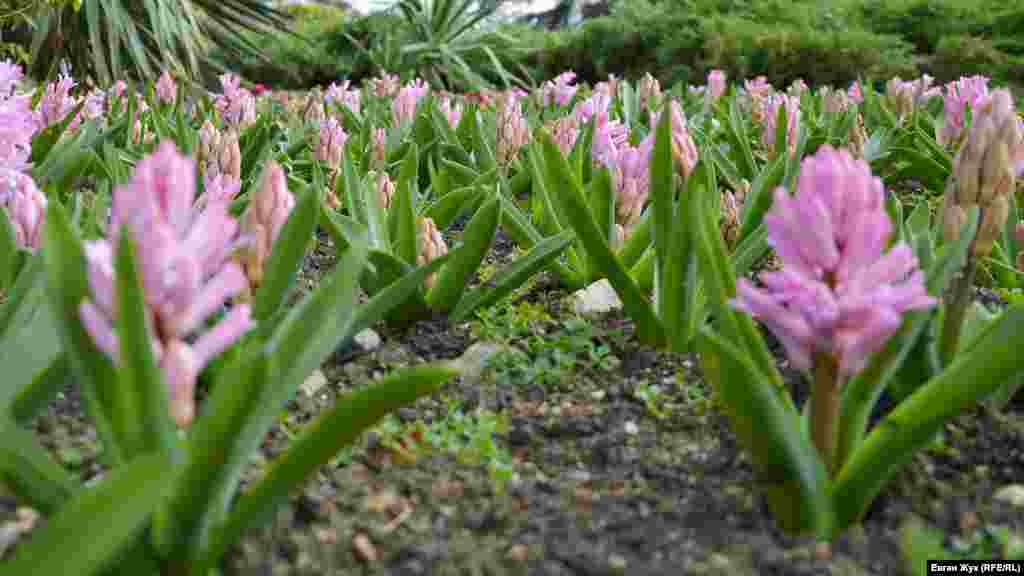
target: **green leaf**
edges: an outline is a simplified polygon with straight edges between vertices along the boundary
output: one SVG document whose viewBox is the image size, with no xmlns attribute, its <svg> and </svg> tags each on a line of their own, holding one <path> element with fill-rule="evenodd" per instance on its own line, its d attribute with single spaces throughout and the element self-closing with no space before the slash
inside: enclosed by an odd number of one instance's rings
<svg viewBox="0 0 1024 576">
<path fill-rule="evenodd" d="M 599 264 L 599 271 L 607 278 L 622 300 L 624 311 L 635 321 L 638 339 L 647 344 L 658 346 L 666 342 L 665 328 L 639 288 L 611 250 L 588 209 L 579 183 L 573 175 L 569 166 L 557 145 L 546 131 L 541 130 L 541 135 L 549 181 L 557 182 L 557 188 L 562 192 L 557 196 L 563 204 L 562 214 L 566 216 L 589 255 Z"/>
<path fill-rule="evenodd" d="M 310 241 L 314 234 L 319 218 L 320 198 L 315 190 L 311 189 L 302 194 L 282 228 L 275 241 L 269 258 L 266 263 L 263 281 L 255 293 L 253 312 L 253 317 L 258 323 L 266 322 L 280 307 L 301 265 Z"/>
<path fill-rule="evenodd" d="M 1024 308 L 1012 307 L 989 329 L 971 353 L 958 355 L 947 369 L 903 402 L 875 427 L 837 475 L 833 486 L 832 497 L 836 512 L 836 530 L 842 530 L 860 519 L 882 487 L 896 469 L 906 463 L 914 452 L 929 443 L 948 420 L 971 408 L 981 399 L 996 391 L 1000 386 L 1024 368 L 1019 351 L 1019 335 L 1024 327 Z"/>
<path fill-rule="evenodd" d="M 484 195 L 484 188 L 470 185 L 459 188 L 437 199 L 424 211 L 424 215 L 431 218 L 439 230 L 444 230 L 460 216 L 466 213 L 478 203 L 478 199 Z"/>
<path fill-rule="evenodd" d="M 315 420 L 293 443 L 291 448 L 271 466 L 264 478 L 241 496 L 218 537 L 218 549 L 239 539 L 245 530 L 265 521 L 275 508 L 285 502 L 293 489 L 299 486 L 343 448 L 356 440 L 363 431 L 369 428 L 387 414 L 433 392 L 442 384 L 458 374 L 452 365 L 427 365 L 403 370 L 335 402 L 334 406 Z"/>
<path fill-rule="evenodd" d="M 105 447 L 103 454 L 110 464 L 115 465 L 123 460 L 111 418 L 115 405 L 117 376 L 110 362 L 94 345 L 79 320 L 79 305 L 89 294 L 86 276 L 86 265 L 81 245 L 71 228 L 64 211 L 58 201 L 48 203 L 45 228 L 46 239 L 43 254 L 47 277 L 46 284 L 50 309 L 61 337 L 62 348 L 69 361 L 75 379 L 83 393 L 89 413 L 97 430 L 100 441 Z"/>
<path fill-rule="evenodd" d="M 780 400 L 769 378 L 757 368 L 748 356 L 711 331 L 702 328 L 697 339 L 703 373 L 713 385 L 730 419 L 730 424 L 738 439 L 750 453 L 757 479 L 765 493 L 777 523 L 785 530 L 792 533 L 812 532 L 817 536 L 830 535 L 833 521 L 827 491 L 827 478 L 824 465 L 808 438 L 800 432 L 799 414 Z"/>
<path fill-rule="evenodd" d="M 77 488 L 76 483 L 72 476 L 49 457 L 45 448 L 40 445 L 33 434 L 17 426 L 5 417 L 0 419 L 0 481 L 20 501 L 47 515 L 54 514 L 73 495 Z"/>
<path fill-rule="evenodd" d="M 416 200 L 416 194 L 418 157 L 417 148 L 414 143 L 403 162 L 394 197 L 388 214 L 389 218 L 388 227 L 394 253 L 397 257 L 408 263 L 415 263 L 418 255 Z"/>
<path fill-rule="evenodd" d="M 482 286 L 477 288 L 461 299 L 452 314 L 452 319 L 457 322 L 463 321 L 476 310 L 492 305 L 521 286 L 532 276 L 547 267 L 565 249 L 572 243 L 573 235 L 571 231 L 567 230 L 556 236 L 550 237 L 539 243 L 526 255 L 517 259 L 505 268 L 498 272 Z"/>
<path fill-rule="evenodd" d="M 495 197 L 479 209 L 467 226 L 463 236 L 463 249 L 442 268 L 433 286 L 427 294 L 426 299 L 431 308 L 445 312 L 449 311 L 457 305 L 468 284 L 472 281 L 479 267 L 490 248 L 499 226 L 501 213 L 499 201 Z"/>
<path fill-rule="evenodd" d="M 140 273 L 136 265 L 134 245 L 127 227 L 123 227 L 115 254 L 115 299 L 120 360 L 119 378 L 112 417 L 119 436 L 118 441 L 125 457 L 131 460 L 141 453 L 154 451 L 169 452 L 173 446 L 174 436 L 169 411 L 167 384 L 155 361 L 151 339 L 151 328 L 147 326 L 146 308 Z"/>
<path fill-rule="evenodd" d="M 672 150 L 672 115 L 666 102 L 656 129 L 655 144 L 650 163 L 653 234 L 655 257 L 654 286 L 657 314 L 664 326 L 670 344 L 675 351 L 684 351 L 689 337 L 687 333 L 689 327 L 687 303 L 695 288 L 686 279 L 693 258 L 687 233 L 691 195 L 699 193 L 699 176 L 691 175 L 686 196 L 676 202 L 674 175 L 674 160 Z"/>
<path fill-rule="evenodd" d="M 95 487 L 81 490 L 41 527 L 36 529 L 29 540 L 19 545 L 13 558 L 3 564 L 4 574 L 74 575 L 91 576 L 107 566 L 141 534 L 155 509 L 162 501 L 172 479 L 164 454 L 150 454 L 141 456 L 125 465 L 110 471 L 101 483 Z"/>
</svg>

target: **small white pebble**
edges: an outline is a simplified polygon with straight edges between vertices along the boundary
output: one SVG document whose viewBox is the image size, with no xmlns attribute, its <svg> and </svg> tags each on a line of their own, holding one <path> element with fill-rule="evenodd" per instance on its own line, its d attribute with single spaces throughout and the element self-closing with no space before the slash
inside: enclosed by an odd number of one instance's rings
<svg viewBox="0 0 1024 576">
<path fill-rule="evenodd" d="M 639 433 L 639 429 L 636 423 L 632 421 L 625 422 L 624 429 L 625 433 L 631 435 L 635 435 Z"/>
</svg>

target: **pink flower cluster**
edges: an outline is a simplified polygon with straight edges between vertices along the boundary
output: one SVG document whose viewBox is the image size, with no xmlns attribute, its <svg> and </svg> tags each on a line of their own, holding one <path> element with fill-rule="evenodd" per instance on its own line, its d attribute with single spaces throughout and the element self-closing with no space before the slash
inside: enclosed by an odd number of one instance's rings
<svg viewBox="0 0 1024 576">
<path fill-rule="evenodd" d="M 676 164 L 678 171 L 683 178 L 688 178 L 698 162 L 698 151 L 688 129 L 688 122 L 680 104 L 677 100 L 673 99 L 670 104 L 670 109 L 672 129 L 672 145 L 673 159 Z M 651 113 L 651 123 L 652 135 L 660 120 L 660 113 L 656 114 Z"/>
<path fill-rule="evenodd" d="M 78 104 L 78 100 L 71 95 L 71 90 L 75 87 L 76 83 L 68 71 L 64 70 L 58 75 L 58 80 L 47 85 L 44 93 L 39 102 L 37 119 L 39 131 L 64 120 Z M 69 126 L 71 130 L 78 124 L 77 117 Z"/>
<path fill-rule="evenodd" d="M 795 153 L 801 113 L 799 97 L 783 94 L 776 94 L 769 97 L 765 106 L 764 129 L 762 133 L 762 142 L 772 155 L 778 153 L 775 146 L 775 142 L 777 129 L 776 125 L 780 107 L 784 105 L 787 118 L 786 137 L 788 152 L 791 155 Z"/>
<path fill-rule="evenodd" d="M 573 83 L 577 75 L 572 71 L 567 71 L 560 74 L 553 79 L 544 83 L 541 87 L 542 91 L 543 105 L 548 106 L 553 103 L 558 106 L 564 106 L 568 104 L 575 95 L 579 87 Z"/>
<path fill-rule="evenodd" d="M 167 104 L 174 104 L 177 97 L 177 86 L 175 81 L 168 70 L 164 70 L 156 83 L 155 89 L 157 98 L 161 101 Z"/>
<path fill-rule="evenodd" d="M 762 290 L 745 279 L 739 280 L 733 306 L 761 320 L 780 339 L 794 367 L 810 371 L 816 354 L 828 354 L 837 361 L 840 379 L 846 379 L 862 369 L 870 355 L 880 349 L 901 324 L 903 312 L 931 307 L 937 301 L 928 295 L 918 263 L 908 244 L 901 242 L 884 252 L 894 228 L 885 209 L 882 181 L 872 175 L 867 164 L 827 145 L 803 161 L 795 197 L 780 187 L 775 190 L 774 204 L 765 218 L 770 243 L 783 263 L 782 271 L 761 273 Z"/>
<path fill-rule="evenodd" d="M 190 424 L 195 412 L 194 389 L 198 375 L 204 366 L 252 327 L 250 307 L 245 304 L 232 306 L 218 323 L 209 330 L 201 330 L 207 320 L 221 310 L 230 297 L 247 289 L 247 280 L 242 268 L 230 258 L 238 243 L 238 223 L 229 215 L 227 201 L 207 201 L 201 210 L 194 207 L 196 178 L 194 161 L 176 152 L 173 143 L 164 142 L 149 156 L 139 162 L 129 183 L 114 188 L 109 240 L 90 241 L 85 244 L 91 298 L 84 299 L 79 309 L 83 325 L 98 347 L 116 363 L 120 362 L 118 338 L 113 327 L 116 320 L 114 270 L 116 248 L 123 225 L 135 243 L 152 346 L 169 391 L 171 415 L 181 427 Z"/>
<path fill-rule="evenodd" d="M 46 207 L 46 198 L 28 174 L 32 139 L 39 127 L 38 114 L 31 109 L 31 96 L 15 94 L 16 83 L 23 77 L 21 67 L 8 61 L 0 61 L 0 201 L 13 227 L 17 244 L 22 247 L 31 249 L 38 248 L 41 239 L 40 233 Z"/>
<path fill-rule="evenodd" d="M 226 123 L 235 128 L 243 128 L 256 122 L 256 104 L 255 97 L 248 89 L 241 87 L 241 81 L 239 77 L 230 73 L 225 73 L 219 77 L 223 92 L 215 98 L 214 105 Z"/>
<path fill-rule="evenodd" d="M 944 124 L 937 132 L 936 137 L 940 144 L 950 146 L 958 142 L 964 136 L 965 111 L 968 106 L 974 114 L 990 95 L 989 78 L 979 75 L 968 77 L 963 77 L 945 86 L 944 103 Z"/>
<path fill-rule="evenodd" d="M 345 80 L 341 84 L 333 83 L 328 87 L 324 97 L 325 101 L 329 104 L 343 105 L 347 107 L 355 114 L 359 114 L 361 109 L 361 92 L 357 89 L 350 89 L 350 80 Z"/>
<path fill-rule="evenodd" d="M 446 96 L 440 99 L 439 108 L 452 128 L 456 128 L 460 122 L 463 112 L 463 105 L 459 102 L 456 101 Z"/>
<path fill-rule="evenodd" d="M 403 86 L 398 92 L 392 103 L 393 126 L 401 126 L 412 121 L 415 117 L 418 103 L 429 92 L 429 88 L 422 79 L 417 79 Z"/>
</svg>

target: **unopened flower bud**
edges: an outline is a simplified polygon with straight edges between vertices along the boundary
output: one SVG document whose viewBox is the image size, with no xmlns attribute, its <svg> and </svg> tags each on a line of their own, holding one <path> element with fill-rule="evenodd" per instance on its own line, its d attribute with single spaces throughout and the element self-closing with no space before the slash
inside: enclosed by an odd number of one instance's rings
<svg viewBox="0 0 1024 576">
<path fill-rule="evenodd" d="M 431 217 L 421 217 L 418 221 L 418 243 L 420 250 L 417 259 L 418 265 L 422 266 L 441 256 L 446 255 L 449 249 Z M 436 280 L 435 274 L 429 274 L 425 280 L 424 283 L 428 290 L 433 287 Z"/>
</svg>

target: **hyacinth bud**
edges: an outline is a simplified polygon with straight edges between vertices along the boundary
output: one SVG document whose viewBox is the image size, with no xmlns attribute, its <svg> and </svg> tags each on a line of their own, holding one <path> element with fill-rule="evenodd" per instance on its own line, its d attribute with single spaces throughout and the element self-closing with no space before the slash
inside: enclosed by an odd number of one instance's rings
<svg viewBox="0 0 1024 576">
<path fill-rule="evenodd" d="M 254 289 L 262 285 L 263 265 L 269 256 L 274 242 L 295 204 L 294 196 L 288 191 L 286 177 L 282 168 L 274 162 L 270 162 L 264 172 L 262 185 L 256 192 L 243 217 L 243 232 L 252 238 L 253 244 L 246 250 L 243 260 L 243 266 L 250 285 Z"/>
<path fill-rule="evenodd" d="M 546 126 L 563 155 L 568 156 L 575 145 L 579 134 L 578 120 L 575 115 L 570 114 L 549 122 Z"/>
<path fill-rule="evenodd" d="M 625 243 L 627 236 L 627 229 L 621 224 L 615 222 L 611 242 L 611 247 L 614 251 L 620 249 Z"/>
<path fill-rule="evenodd" d="M 389 177 L 387 173 L 380 173 L 376 178 L 376 190 L 381 207 L 386 210 L 390 208 L 392 200 L 396 190 L 396 185 Z"/>
<path fill-rule="evenodd" d="M 374 130 L 373 151 L 373 163 L 376 168 L 380 170 L 386 169 L 387 162 L 386 157 L 386 132 L 384 128 L 378 128 Z"/>
<path fill-rule="evenodd" d="M 681 106 L 677 100 L 673 99 L 670 104 L 670 109 L 672 129 L 672 152 L 676 171 L 684 179 L 688 178 L 699 160 L 697 148 L 688 130 L 688 123 Z M 651 123 L 652 129 L 657 126 L 660 121 L 660 115 L 651 114 Z"/>
<path fill-rule="evenodd" d="M 219 143 L 220 147 L 217 154 L 217 173 L 225 175 L 237 180 L 241 180 L 241 158 L 238 134 L 234 130 L 229 130 L 221 136 Z"/>
<path fill-rule="evenodd" d="M 1009 196 L 1016 188 L 1016 167 L 1011 152 L 1017 150 L 1023 137 L 1014 111 L 1012 97 L 1007 90 L 996 90 L 978 109 L 964 143 L 954 160 L 953 174 L 947 185 L 943 213 L 946 241 L 955 241 L 959 236 L 959 230 L 966 218 L 966 209 L 977 204 L 982 210 L 982 218 L 973 247 L 973 256 L 980 257 L 988 255 L 1005 224 L 1009 208 Z"/>
<path fill-rule="evenodd" d="M 727 190 L 723 190 L 721 196 L 721 219 L 720 228 L 722 236 L 726 243 L 730 248 L 734 247 L 737 240 L 740 226 L 739 217 L 739 203 L 735 194 Z"/>
<path fill-rule="evenodd" d="M 344 149 L 348 136 L 338 122 L 334 117 L 329 117 L 320 124 L 318 144 L 315 150 L 316 159 L 326 164 L 330 171 L 337 170 L 340 166 Z"/>
<path fill-rule="evenodd" d="M 894 110 L 900 122 L 913 111 L 914 101 L 913 89 L 911 84 L 904 81 L 898 77 L 894 77 L 887 82 L 886 87 L 886 98 L 890 107 Z"/>
<path fill-rule="evenodd" d="M 655 110 L 659 103 L 662 94 L 659 81 L 648 72 L 644 76 L 640 81 L 638 91 L 639 100 L 641 105 L 645 107 L 649 110 Z"/>
<path fill-rule="evenodd" d="M 169 71 L 164 70 L 157 82 L 155 87 L 157 98 L 161 101 L 168 104 L 172 104 L 176 101 L 177 95 L 177 87 L 175 82 Z"/>
<path fill-rule="evenodd" d="M 720 98 L 725 92 L 727 87 L 726 80 L 726 72 L 716 69 L 709 72 L 707 80 L 706 107 L 708 107 Z"/>
<path fill-rule="evenodd" d="M 45 195 L 40 191 L 31 177 L 24 173 L 12 171 L 2 177 L 7 181 L 0 189 L 6 192 L 0 200 L 4 203 L 4 208 L 14 231 L 16 244 L 22 248 L 33 250 L 40 246 L 42 226 L 46 212 L 47 200 Z"/>
<path fill-rule="evenodd" d="M 447 254 L 448 248 L 443 238 L 432 219 L 428 217 L 420 217 L 417 222 L 418 234 L 418 243 L 420 250 L 417 259 L 417 264 L 422 266 L 441 256 Z M 435 274 L 430 274 L 425 279 L 424 284 L 428 290 L 433 287 L 436 280 Z"/>
<path fill-rule="evenodd" d="M 834 115 L 839 114 L 847 110 L 851 106 L 852 102 L 846 92 L 842 91 L 829 89 L 825 93 L 823 101 L 823 108 L 826 114 Z"/>
<path fill-rule="evenodd" d="M 307 124 L 320 125 L 324 120 L 326 116 L 323 103 L 323 97 L 318 89 L 314 89 L 309 95 L 306 101 L 303 113 L 303 118 Z"/>
<path fill-rule="evenodd" d="M 208 118 L 199 129 L 199 143 L 197 151 L 197 162 L 200 168 L 204 168 L 209 161 L 215 158 L 220 148 L 220 132 Z"/>
<path fill-rule="evenodd" d="M 868 139 L 862 114 L 858 113 L 854 122 L 850 129 L 849 137 L 850 143 L 849 151 L 855 158 L 862 159 L 864 156 L 864 149 Z"/>
<path fill-rule="evenodd" d="M 517 97 L 513 94 L 508 93 L 501 98 L 498 105 L 497 116 L 497 137 L 496 154 L 499 166 L 508 166 L 516 157 L 521 147 L 529 141 L 529 127 L 525 119 L 522 115 Z"/>
</svg>

